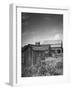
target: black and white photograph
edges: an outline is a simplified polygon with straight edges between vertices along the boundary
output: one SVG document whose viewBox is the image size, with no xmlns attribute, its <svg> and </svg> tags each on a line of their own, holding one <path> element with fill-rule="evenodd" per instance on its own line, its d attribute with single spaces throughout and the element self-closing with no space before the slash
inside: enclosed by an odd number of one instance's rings
<svg viewBox="0 0 72 90">
<path fill-rule="evenodd" d="M 37 13 L 21 12 L 21 77 L 30 77 L 47 76 L 58 76 L 63 75 L 63 14 L 59 14 Z"/>
</svg>

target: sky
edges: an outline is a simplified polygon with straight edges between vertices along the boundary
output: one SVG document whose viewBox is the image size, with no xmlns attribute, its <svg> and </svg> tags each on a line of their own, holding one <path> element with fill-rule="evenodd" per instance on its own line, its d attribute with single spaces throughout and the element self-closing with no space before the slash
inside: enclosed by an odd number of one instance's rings
<svg viewBox="0 0 72 90">
<path fill-rule="evenodd" d="M 57 14 L 51 14 L 37 13 L 27 13 L 23 12 L 22 14 L 21 12 L 21 46 L 23 46 L 27 44 L 35 44 L 35 42 L 39 42 L 45 44 L 43 43 L 49 40 L 63 40 L 63 15 Z"/>
</svg>

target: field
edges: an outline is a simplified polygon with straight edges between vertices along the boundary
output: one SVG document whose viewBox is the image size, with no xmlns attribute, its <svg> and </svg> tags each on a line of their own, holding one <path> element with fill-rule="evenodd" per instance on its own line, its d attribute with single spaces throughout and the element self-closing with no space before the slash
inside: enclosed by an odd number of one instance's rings
<svg viewBox="0 0 72 90">
<path fill-rule="evenodd" d="M 63 75 L 63 57 L 61 56 L 57 56 L 59 57 L 49 57 L 44 60 L 41 60 L 43 61 L 36 63 L 38 64 L 32 65 L 33 66 L 23 68 L 22 77 L 29 77 L 42 76 L 52 76 L 59 75 Z"/>
</svg>

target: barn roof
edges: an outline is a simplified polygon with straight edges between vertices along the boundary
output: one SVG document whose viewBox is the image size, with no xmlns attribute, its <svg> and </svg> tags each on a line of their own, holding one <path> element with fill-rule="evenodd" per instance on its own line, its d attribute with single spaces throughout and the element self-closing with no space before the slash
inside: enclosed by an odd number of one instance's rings
<svg viewBox="0 0 72 90">
<path fill-rule="evenodd" d="M 33 49 L 31 50 L 41 51 L 48 50 L 50 46 L 53 48 L 57 48 L 61 47 L 61 44 L 40 44 L 40 45 L 28 44 L 29 45 L 25 45 L 22 49 L 22 51 L 24 51 L 29 48 Z"/>
<path fill-rule="evenodd" d="M 34 50 L 38 50 L 42 51 L 47 50 L 49 49 L 49 45 L 40 45 L 38 46 L 32 46 L 33 51 Z"/>
</svg>

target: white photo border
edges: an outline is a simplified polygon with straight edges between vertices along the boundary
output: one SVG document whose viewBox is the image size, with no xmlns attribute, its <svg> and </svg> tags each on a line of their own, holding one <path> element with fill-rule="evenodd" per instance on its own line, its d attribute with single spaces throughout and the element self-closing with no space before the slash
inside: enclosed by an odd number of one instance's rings
<svg viewBox="0 0 72 90">
<path fill-rule="evenodd" d="M 69 24 L 69 10 L 67 9 L 53 8 L 49 8 L 33 7 L 25 7 L 22 5 L 17 5 L 13 4 L 12 7 L 13 5 L 12 9 L 13 7 L 13 64 L 12 69 L 13 67 L 12 71 L 13 69 L 13 76 L 12 80 L 13 78 L 11 85 L 17 86 L 18 85 L 33 85 L 31 84 L 36 85 L 42 84 L 42 85 L 46 84 L 63 83 L 68 82 L 70 81 L 69 74 L 69 62 L 67 54 L 68 54 L 66 50 L 67 46 L 66 47 L 67 39 Z M 48 13 L 53 14 L 63 14 L 63 36 L 64 34 L 63 41 L 63 46 L 64 50 L 63 57 L 63 61 L 64 69 L 63 67 L 64 73 L 64 75 L 60 76 L 52 76 L 36 77 L 21 77 L 21 12 L 25 12 L 36 13 L 45 13 L 50 14 Z"/>
</svg>

